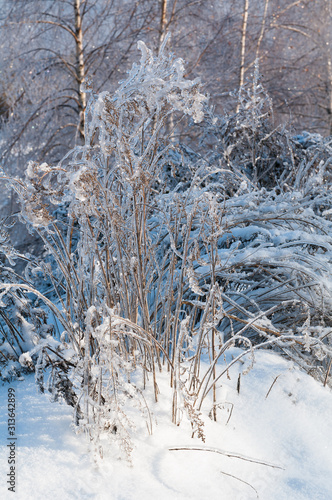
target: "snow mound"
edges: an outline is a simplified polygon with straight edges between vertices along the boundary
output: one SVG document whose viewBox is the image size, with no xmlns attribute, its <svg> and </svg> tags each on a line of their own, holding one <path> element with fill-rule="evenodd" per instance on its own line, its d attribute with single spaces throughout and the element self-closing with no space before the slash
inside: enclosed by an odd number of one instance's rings
<svg viewBox="0 0 332 500">
<path fill-rule="evenodd" d="M 226 499 L 247 500 L 258 498 L 262 500 L 326 500 L 332 497 L 332 456 L 330 450 L 332 439 L 330 416 L 332 412 L 332 395 L 330 389 L 325 388 L 311 377 L 297 369 L 292 363 L 271 352 L 263 351 L 257 353 L 254 369 L 241 378 L 240 392 L 237 391 L 238 375 L 243 366 L 233 366 L 229 374 L 231 379 L 222 379 L 219 394 L 218 422 L 208 419 L 208 408 L 203 408 L 206 437 L 206 444 L 190 437 L 190 426 L 184 418 L 181 427 L 174 426 L 169 419 L 171 392 L 167 385 L 167 374 L 159 374 L 158 383 L 163 396 L 160 403 L 152 403 L 154 430 L 150 437 L 140 419 L 133 434 L 134 451 L 131 465 L 117 458 L 115 449 L 107 449 L 103 460 L 94 462 L 84 436 L 75 434 L 71 426 L 71 410 L 68 406 L 51 403 L 46 395 L 38 394 L 32 375 L 25 380 L 10 383 L 16 392 L 17 414 L 17 475 L 15 500 L 69 499 L 120 500 L 167 500 L 171 498 L 178 500 Z M 0 388 L 1 419 L 0 424 L 1 445 L 0 452 L 0 498 L 5 500 L 14 497 L 7 489 L 6 476 L 8 471 L 7 430 L 7 384 Z M 274 468 L 253 462 L 248 459 L 271 464 L 283 468 Z M 231 457 L 207 450 L 220 450 L 237 456 Z M 233 349 L 234 356 L 239 349 Z M 152 391 L 148 396 L 153 399 Z"/>
</svg>

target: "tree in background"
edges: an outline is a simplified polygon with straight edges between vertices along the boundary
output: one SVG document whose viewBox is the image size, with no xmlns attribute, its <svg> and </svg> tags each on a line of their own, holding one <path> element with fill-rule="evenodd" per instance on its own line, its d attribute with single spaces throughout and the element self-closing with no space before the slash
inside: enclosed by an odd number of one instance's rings
<svg viewBox="0 0 332 500">
<path fill-rule="evenodd" d="M 119 80 L 120 66 L 125 72 L 127 58 L 132 46 L 149 24 L 150 11 L 145 2 L 134 3 L 109 0 L 61 0 L 53 1 L 37 0 L 25 1 L 4 2 L 5 16 L 2 25 L 1 38 L 4 57 L 1 70 L 1 83 L 4 88 L 2 109 L 10 108 L 10 112 L 2 129 L 1 151 L 4 164 L 13 163 L 13 158 L 18 159 L 19 167 L 31 156 L 59 159 L 68 148 L 84 140 L 84 111 L 86 104 L 85 92 L 82 85 L 87 78 L 95 80 L 96 90 L 100 90 L 113 79 Z"/>
<path fill-rule="evenodd" d="M 278 4 L 273 3 L 273 10 L 270 14 L 262 64 L 265 84 L 275 103 L 275 109 L 279 121 L 284 121 L 286 116 L 291 119 L 295 128 L 301 131 L 305 128 L 313 132 L 318 132 L 327 135 L 331 133 L 330 102 L 331 75 L 328 68 L 331 57 L 329 42 L 331 30 L 331 2 L 327 0 L 320 0 L 313 2 L 300 0 L 288 3 L 279 0 Z"/>
</svg>

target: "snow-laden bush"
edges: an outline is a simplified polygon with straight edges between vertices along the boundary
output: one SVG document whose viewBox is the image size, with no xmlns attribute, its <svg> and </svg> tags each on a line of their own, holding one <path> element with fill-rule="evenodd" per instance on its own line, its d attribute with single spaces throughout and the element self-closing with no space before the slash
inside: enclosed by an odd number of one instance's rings
<svg viewBox="0 0 332 500">
<path fill-rule="evenodd" d="M 238 111 L 232 114 L 223 116 L 214 116 L 211 112 L 203 124 L 202 137 L 202 145 L 207 160 L 212 164 L 231 171 L 232 175 L 224 176 L 222 183 L 223 189 L 226 196 L 233 195 L 242 183 L 246 184 L 251 190 L 264 187 L 268 189 L 278 188 L 279 191 L 287 191 L 294 188 L 308 187 L 307 181 L 309 176 L 318 174 L 324 176 L 325 182 L 331 182 L 331 172 L 329 167 L 331 163 L 331 138 L 324 139 L 318 134 L 312 134 L 304 133 L 293 138 L 284 126 L 273 127 L 273 109 L 271 100 L 260 82 L 258 67 L 256 67 L 252 80 L 248 80 L 235 94 L 238 100 Z M 210 145 L 208 150 L 206 144 Z"/>
<path fill-rule="evenodd" d="M 203 118 L 204 97 L 199 82 L 184 79 L 183 62 L 161 52 L 157 58 L 141 43 L 142 58 L 113 96 L 106 92 L 95 96 L 90 84 L 85 85 L 91 97 L 86 112 L 85 145 L 69 152 L 57 166 L 29 163 L 24 181 L 12 180 L 22 205 L 22 216 L 44 241 L 50 259 L 30 268 L 29 283 L 20 285 L 20 291 L 34 292 L 55 316 L 61 336 L 47 335 L 20 357 L 22 364 L 34 364 L 38 383 L 52 392 L 54 399 L 63 398 L 75 408 L 75 422 L 87 432 L 101 454 L 104 433 L 119 443 L 126 455 L 130 454 L 130 414 L 141 410 L 151 431 L 150 413 L 142 391 L 151 379 L 158 400 L 157 372 L 165 365 L 169 371 L 173 393 L 172 420 L 178 425 L 184 413 L 188 416 L 194 435 L 204 439 L 202 412 L 204 402 L 209 402 L 212 418 L 217 418 L 219 380 L 227 370 L 225 351 L 234 344 L 245 346 L 241 356 L 248 354 L 252 357 L 258 347 L 275 348 L 291 357 L 309 371 L 325 380 L 331 353 L 331 203 L 329 174 L 331 157 L 328 144 L 318 144 L 312 153 L 297 142 L 301 157 L 300 163 L 290 151 L 291 159 L 278 178 L 276 164 L 269 156 L 284 154 L 277 130 L 268 134 L 263 102 L 256 82 L 241 105 L 234 132 L 234 117 L 226 118 L 221 131 L 211 130 L 219 142 L 213 155 L 191 165 L 189 150 L 177 148 L 164 134 L 170 113 L 175 121 L 185 113 L 198 122 Z M 47 295 L 31 285 L 32 276 L 40 273 L 52 286 Z M 1 285 L 5 291 L 18 290 L 18 284 Z M 184 165 L 183 183 L 177 180 Z M 284 131 L 282 141 L 291 142 Z M 49 372 L 48 382 L 44 382 L 45 371 Z M 288 178 L 285 190 L 280 186 Z"/>
<path fill-rule="evenodd" d="M 18 277 L 13 267 L 18 259 L 25 259 L 26 257 L 15 250 L 11 244 L 7 229 L 14 223 L 4 219 L 0 219 L 0 282 L 4 288 L 1 293 L 0 298 L 0 379 L 9 381 L 13 378 L 21 376 L 21 374 L 32 368 L 32 364 L 26 361 L 23 367 L 20 361 L 25 357 L 25 353 L 32 349 L 39 343 L 41 339 L 48 335 L 52 329 L 51 325 L 47 324 L 47 316 L 45 311 L 41 308 L 21 289 L 20 285 L 7 287 L 5 285 L 17 283 Z"/>
<path fill-rule="evenodd" d="M 63 329 L 60 340 L 50 336 L 27 353 L 22 361 L 36 359 L 37 381 L 44 387 L 43 373 L 48 367 L 51 372 L 47 385 L 56 398 L 60 396 L 75 408 L 75 420 L 99 446 L 99 433 L 105 430 L 119 442 L 128 456 L 131 447 L 127 432 L 129 424 L 126 408 L 134 403 L 148 416 L 140 386 L 146 384 L 148 377 L 152 376 L 156 400 L 158 391 L 154 373 L 163 348 L 159 342 L 160 332 L 155 333 L 156 320 L 150 315 L 151 298 L 155 293 L 155 268 L 162 264 L 157 258 L 159 231 L 154 222 L 155 198 L 156 189 L 165 185 L 167 177 L 167 153 L 170 146 L 159 138 L 170 113 L 189 114 L 196 122 L 203 117 L 202 103 L 206 98 L 200 92 L 199 81 L 185 81 L 183 63 L 161 52 L 157 58 L 140 42 L 142 57 L 139 65 L 134 65 L 127 79 L 112 97 L 107 91 L 97 96 L 91 91 L 91 99 L 87 110 L 86 145 L 73 150 L 55 167 L 30 163 L 24 181 L 15 179 L 13 183 L 22 204 L 22 217 L 41 237 L 54 265 L 40 261 L 39 269 L 33 268 L 33 273 L 41 272 L 53 286 L 53 302 L 36 290 Z M 54 209 L 57 204 L 67 204 L 67 217 L 61 221 L 54 217 Z M 21 285 L 22 290 L 32 291 L 31 285 Z M 143 378 L 134 383 L 140 370 Z"/>
</svg>

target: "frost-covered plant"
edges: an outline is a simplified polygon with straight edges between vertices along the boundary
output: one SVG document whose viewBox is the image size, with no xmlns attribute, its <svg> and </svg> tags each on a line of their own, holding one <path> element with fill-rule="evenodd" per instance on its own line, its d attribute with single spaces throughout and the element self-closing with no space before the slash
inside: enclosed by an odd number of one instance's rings
<svg viewBox="0 0 332 500">
<path fill-rule="evenodd" d="M 327 167 L 331 160 L 331 146 L 327 140 L 317 135 L 304 134 L 293 138 L 284 126 L 275 127 L 273 123 L 273 109 L 272 102 L 260 81 L 258 67 L 256 67 L 253 77 L 246 82 L 235 94 L 238 102 L 238 109 L 236 113 L 222 116 L 215 116 L 211 113 L 204 127 L 202 135 L 202 147 L 207 151 L 207 143 L 212 151 L 208 154 L 204 154 L 210 163 L 230 170 L 233 175 L 223 176 L 222 183 L 226 197 L 235 194 L 239 188 L 247 185 L 251 190 L 264 187 L 268 189 L 277 188 L 282 191 L 286 191 L 303 186 L 309 176 L 316 175 L 319 170 L 322 175 L 328 174 Z"/>
<path fill-rule="evenodd" d="M 225 191 L 230 194 L 235 193 L 241 183 L 245 182 L 252 188 L 259 186 L 271 187 L 277 184 L 281 175 L 284 171 L 288 172 L 292 167 L 291 157 L 288 153 L 290 146 L 287 136 L 281 127 L 274 128 L 272 121 L 273 113 L 272 102 L 260 82 L 258 68 L 256 66 L 252 81 L 249 80 L 234 94 L 238 102 L 237 111 L 232 114 L 219 117 L 211 114 L 208 121 L 208 125 L 203 132 L 203 144 L 209 142 L 214 147 L 209 155 L 210 162 L 230 169 L 233 174 L 228 180 Z"/>
<path fill-rule="evenodd" d="M 53 300 L 36 292 L 52 312 L 62 331 L 60 339 L 49 337 L 25 354 L 25 360 L 31 364 L 35 356 L 37 380 L 44 388 L 44 371 L 49 368 L 50 374 L 47 386 L 55 398 L 62 397 L 75 408 L 75 421 L 88 432 L 98 449 L 101 445 L 100 434 L 105 430 L 113 439 L 118 439 L 127 456 L 131 448 L 127 432 L 129 423 L 125 405 L 133 401 L 148 415 L 141 391 L 151 375 L 157 399 L 156 368 L 161 352 L 168 358 L 168 354 L 158 340 L 162 335 L 156 331 L 157 319 L 152 310 L 151 298 L 158 295 L 155 284 L 162 281 L 167 271 L 157 257 L 160 241 L 163 237 L 159 221 L 155 216 L 157 190 L 167 190 L 169 157 L 168 152 L 170 146 L 161 136 L 169 115 L 189 114 L 197 122 L 203 117 L 202 104 L 206 98 L 200 91 L 199 81 L 184 80 L 183 62 L 165 54 L 164 49 L 155 58 L 141 41 L 139 47 L 142 53 L 140 64 L 134 65 L 127 79 L 112 96 L 107 91 L 95 96 L 88 83 L 85 90 L 92 95 L 86 112 L 85 146 L 74 148 L 55 168 L 46 164 L 29 163 L 24 182 L 16 178 L 13 183 L 21 202 L 21 215 L 43 240 L 50 257 L 49 262 L 41 261 L 39 267 L 32 268 L 29 277 L 37 273 L 43 274 L 52 285 Z M 54 208 L 66 204 L 68 215 L 60 220 L 54 216 Z M 21 285 L 22 290 L 32 291 L 31 285 Z"/>
<path fill-rule="evenodd" d="M 47 324 L 45 311 L 38 306 L 20 287 L 13 286 L 2 290 L 0 298 L 0 378 L 6 381 L 19 376 L 25 371 L 30 369 L 30 365 L 25 363 L 25 369 L 20 362 L 23 358 L 25 353 L 31 349 L 52 330 L 52 326 Z M 13 267 L 17 259 L 26 259 L 26 257 L 14 249 L 11 244 L 7 229 L 13 224 L 2 218 L 0 221 L 0 284 L 5 285 L 16 282 L 22 278 L 18 276 Z"/>
<path fill-rule="evenodd" d="M 220 377 L 219 363 L 230 346 L 243 344 L 249 355 L 259 346 L 272 347 L 288 355 L 310 373 L 324 381 L 331 356 L 331 308 L 332 304 L 331 273 L 331 222 L 315 213 L 315 200 L 301 192 L 284 193 L 262 190 L 227 199 L 211 191 L 211 185 L 201 189 L 193 186 L 189 191 L 160 198 L 160 211 L 165 229 L 165 237 L 160 248 L 169 271 L 167 280 L 160 284 L 158 301 L 154 296 L 153 307 L 159 323 L 161 336 L 159 340 L 169 354 L 173 364 L 173 421 L 178 422 L 180 409 L 191 409 L 193 429 L 200 433 L 198 416 L 206 396 L 212 392 L 214 409 L 217 403 L 216 384 Z M 207 356 L 211 363 L 206 372 L 202 371 L 201 360 Z"/>
<path fill-rule="evenodd" d="M 282 145 L 291 141 L 277 131 L 267 133 L 263 98 L 257 81 L 247 92 L 237 116 L 242 123 L 234 121 L 222 129 L 223 147 L 207 159 L 191 163 L 189 149 L 177 148 L 165 134 L 170 113 L 175 120 L 186 114 L 198 122 L 203 118 L 204 97 L 199 82 L 184 79 L 183 63 L 166 54 L 163 47 L 157 58 L 140 42 L 142 57 L 113 96 L 106 92 L 95 95 L 90 84 L 85 85 L 91 97 L 86 112 L 85 145 L 69 152 L 57 166 L 30 163 L 24 180 L 12 180 L 22 204 L 21 215 L 43 240 L 50 258 L 28 268 L 27 279 L 44 275 L 50 288 L 42 293 L 29 283 L 20 285 L 20 291 L 34 292 L 55 316 L 60 336 L 47 335 L 21 357 L 22 364 L 35 364 L 37 383 L 52 392 L 54 399 L 63 398 L 75 408 L 75 423 L 90 436 L 101 456 L 105 435 L 118 442 L 127 457 L 131 449 L 129 430 L 133 411 L 140 411 L 152 426 L 142 390 L 152 380 L 156 401 L 158 397 L 157 372 L 166 364 L 173 392 L 172 421 L 179 425 L 183 414 L 187 414 L 194 435 L 204 440 L 203 404 L 210 399 L 211 416 L 217 417 L 219 379 L 228 369 L 222 366 L 227 349 L 233 345 L 244 346 L 243 354 L 252 356 L 258 347 L 276 348 L 322 378 L 331 353 L 331 206 L 329 168 L 331 158 L 327 144 L 317 146 L 315 153 L 303 153 L 302 171 L 308 172 L 306 181 L 297 182 L 295 155 L 278 179 L 273 158 L 282 154 Z M 18 284 L 2 285 L 4 290 L 18 289 Z M 281 179 L 289 181 L 287 189 L 281 189 Z M 225 160 L 225 147 L 232 156 L 232 161 Z M 178 174 L 185 165 L 183 179 Z M 299 151 L 306 150 L 297 142 Z M 50 373 L 45 383 L 45 371 Z"/>
</svg>

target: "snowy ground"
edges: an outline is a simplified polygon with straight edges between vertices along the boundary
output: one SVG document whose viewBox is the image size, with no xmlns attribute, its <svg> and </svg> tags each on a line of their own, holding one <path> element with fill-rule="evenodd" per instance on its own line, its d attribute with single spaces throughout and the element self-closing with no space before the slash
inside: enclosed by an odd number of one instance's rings
<svg viewBox="0 0 332 500">
<path fill-rule="evenodd" d="M 225 404 L 219 411 L 217 424 L 206 417 L 205 426 L 207 439 L 205 444 L 190 438 L 190 429 L 185 420 L 179 428 L 170 423 L 170 399 L 165 377 L 160 375 L 161 402 L 152 407 L 156 423 L 152 437 L 148 435 L 143 423 L 138 422 L 134 440 L 135 447 L 131 466 L 113 457 L 111 449 L 102 462 L 96 466 L 83 435 L 76 435 L 71 427 L 71 408 L 48 401 L 47 396 L 38 394 L 31 375 L 24 381 L 9 384 L 16 390 L 17 412 L 17 477 L 15 494 L 7 490 L 6 475 L 9 470 L 7 440 L 7 385 L 0 387 L 1 420 L 0 425 L 1 447 L 0 460 L 0 498 L 22 500 L 57 499 L 140 500 L 201 500 L 205 499 L 248 500 L 258 498 L 264 500 L 332 500 L 332 392 L 287 362 L 271 352 L 260 352 L 253 370 L 242 378 L 240 394 L 236 390 L 238 368 L 234 367 L 230 380 L 224 379 L 218 396 Z M 217 449 L 275 464 L 284 468 L 277 469 L 212 452 L 198 450 L 170 451 L 171 446 L 205 447 Z M 279 376 L 266 399 L 267 393 L 277 375 Z M 229 409 L 234 406 L 229 420 Z"/>
</svg>

